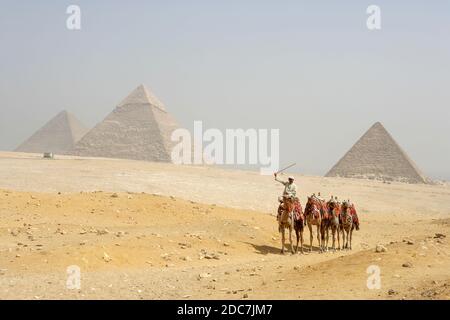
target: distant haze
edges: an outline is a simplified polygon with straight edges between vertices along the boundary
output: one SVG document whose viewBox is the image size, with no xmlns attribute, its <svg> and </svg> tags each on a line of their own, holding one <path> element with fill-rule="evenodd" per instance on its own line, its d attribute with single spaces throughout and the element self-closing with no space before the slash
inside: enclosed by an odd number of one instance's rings
<svg viewBox="0 0 450 320">
<path fill-rule="evenodd" d="M 450 15 L 450 1 L 375 1 L 381 9 L 382 30 L 370 32 L 366 26 L 366 8 L 373 2 L 353 1 L 75 1 L 82 11 L 82 31 L 69 31 L 66 27 L 66 9 L 72 1 L 22 1 L 2 0 L 0 9 L 0 150 L 12 150 L 63 109 L 67 109 L 91 128 L 102 119 L 141 82 L 147 85 L 183 127 L 192 128 L 193 120 L 202 120 L 206 128 L 280 128 L 281 150 L 281 165 L 297 162 L 296 170 L 301 173 L 324 175 L 372 124 L 380 121 L 425 174 L 431 177 L 450 180 Z"/>
</svg>

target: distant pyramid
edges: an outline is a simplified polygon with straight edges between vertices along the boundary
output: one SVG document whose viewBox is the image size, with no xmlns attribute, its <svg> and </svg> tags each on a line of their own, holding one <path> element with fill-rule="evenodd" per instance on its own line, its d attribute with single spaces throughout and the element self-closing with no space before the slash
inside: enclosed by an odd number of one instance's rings
<svg viewBox="0 0 450 320">
<path fill-rule="evenodd" d="M 74 149 L 71 153 L 79 156 L 102 157 L 154 161 L 171 162 L 171 151 L 173 144 L 170 139 L 173 131 L 178 128 L 178 125 L 160 101 L 141 84 L 126 98 L 107 117 L 84 136 L 76 145 Z"/>
<path fill-rule="evenodd" d="M 77 142 L 87 133 L 88 129 L 73 115 L 66 111 L 62 111 L 18 147 L 14 150 L 18 152 L 39 153 L 51 152 L 54 153 L 64 153 L 72 149 Z"/>
<path fill-rule="evenodd" d="M 383 126 L 381 123 L 377 122 L 369 129 L 331 170 L 325 175 L 328 177 L 338 176 L 352 178 L 367 178 L 381 180 L 391 180 L 412 183 L 427 183 L 428 179 L 423 175 L 413 162 L 401 148 Z"/>
</svg>

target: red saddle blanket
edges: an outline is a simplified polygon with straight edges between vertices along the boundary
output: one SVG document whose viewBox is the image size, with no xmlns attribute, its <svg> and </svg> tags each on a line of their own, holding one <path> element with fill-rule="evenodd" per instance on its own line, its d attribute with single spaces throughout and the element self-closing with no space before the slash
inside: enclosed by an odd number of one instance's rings
<svg viewBox="0 0 450 320">
<path fill-rule="evenodd" d="M 302 207 L 300 203 L 296 203 L 294 206 L 294 220 L 298 221 L 300 220 L 304 220 L 304 217 Z"/>
</svg>

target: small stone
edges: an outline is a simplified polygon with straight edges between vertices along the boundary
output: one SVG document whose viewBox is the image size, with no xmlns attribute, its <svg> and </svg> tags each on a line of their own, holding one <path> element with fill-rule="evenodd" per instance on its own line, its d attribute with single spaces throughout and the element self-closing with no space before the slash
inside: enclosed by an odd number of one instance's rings
<svg viewBox="0 0 450 320">
<path fill-rule="evenodd" d="M 211 277 L 211 274 L 207 273 L 202 273 L 198 275 L 198 280 Z"/>
<path fill-rule="evenodd" d="M 106 229 L 100 230 L 97 231 L 97 235 L 105 235 L 110 233 L 108 229 L 104 228 Z"/>
<path fill-rule="evenodd" d="M 391 289 L 389 289 L 388 292 L 389 295 L 394 295 L 398 294 L 395 290 Z"/>
<path fill-rule="evenodd" d="M 384 246 L 380 244 L 379 243 L 376 247 L 376 250 L 374 250 L 378 253 L 385 252 L 387 251 L 387 248 Z"/>
<path fill-rule="evenodd" d="M 436 233 L 434 237 L 435 238 L 441 239 L 446 237 L 447 236 L 441 233 Z"/>
<path fill-rule="evenodd" d="M 414 245 L 414 242 L 410 240 L 408 240 L 407 243 L 409 245 Z"/>
<path fill-rule="evenodd" d="M 117 193 L 113 193 L 111 196 L 111 198 L 118 198 L 118 194 Z"/>
<path fill-rule="evenodd" d="M 103 260 L 106 262 L 110 262 L 112 260 L 110 256 L 105 252 L 104 252 L 103 256 Z"/>
<path fill-rule="evenodd" d="M 402 264 L 402 267 L 408 268 L 412 268 L 412 263 L 410 262 L 406 262 Z"/>
</svg>

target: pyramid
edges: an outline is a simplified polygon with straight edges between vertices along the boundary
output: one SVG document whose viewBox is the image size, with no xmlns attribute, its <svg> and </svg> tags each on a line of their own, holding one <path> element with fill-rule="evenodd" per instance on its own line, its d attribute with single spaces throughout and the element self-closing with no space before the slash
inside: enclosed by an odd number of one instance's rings
<svg viewBox="0 0 450 320">
<path fill-rule="evenodd" d="M 76 145 L 71 153 L 78 156 L 101 157 L 153 161 L 171 162 L 171 151 L 173 144 L 170 139 L 173 131 L 178 128 L 177 123 L 167 111 L 164 105 L 150 92 L 141 84 L 113 110 L 108 116 L 85 135 Z"/>
<path fill-rule="evenodd" d="M 66 111 L 62 111 L 49 121 L 45 125 L 14 150 L 18 152 L 39 153 L 49 152 L 54 153 L 65 153 L 73 148 L 76 143 L 84 136 L 88 130 L 75 116 Z"/>
<path fill-rule="evenodd" d="M 423 175 L 417 167 L 387 131 L 381 123 L 377 122 L 369 129 L 326 175 L 328 177 L 333 177 L 337 176 L 351 178 L 365 178 L 390 181 L 398 181 L 412 183 L 427 183 L 428 179 Z"/>
</svg>

